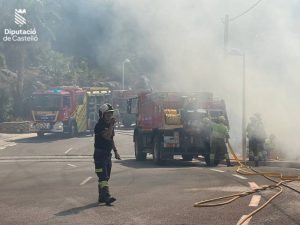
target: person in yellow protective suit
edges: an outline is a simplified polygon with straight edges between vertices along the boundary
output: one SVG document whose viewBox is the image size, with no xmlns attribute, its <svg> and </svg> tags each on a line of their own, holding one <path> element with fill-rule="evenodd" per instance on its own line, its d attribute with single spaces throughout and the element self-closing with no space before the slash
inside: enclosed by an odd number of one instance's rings
<svg viewBox="0 0 300 225">
<path fill-rule="evenodd" d="M 227 151 L 226 142 L 227 144 L 229 138 L 229 134 L 227 126 L 225 125 L 226 121 L 224 116 L 219 116 L 216 123 L 212 122 L 211 125 L 212 129 L 211 138 L 210 159 L 210 166 L 216 166 L 219 162 L 219 161 L 224 159 L 224 155 L 226 160 L 227 166 L 232 166 L 230 162 L 229 156 Z"/>
</svg>

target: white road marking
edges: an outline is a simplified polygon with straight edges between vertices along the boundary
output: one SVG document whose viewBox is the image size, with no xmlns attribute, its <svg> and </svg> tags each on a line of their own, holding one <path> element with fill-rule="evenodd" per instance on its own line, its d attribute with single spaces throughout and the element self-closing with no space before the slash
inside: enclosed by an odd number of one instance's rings
<svg viewBox="0 0 300 225">
<path fill-rule="evenodd" d="M 241 179 L 249 179 L 245 177 L 240 175 L 234 174 L 232 175 Z"/>
<path fill-rule="evenodd" d="M 5 146 L 10 147 L 18 145 L 15 143 L 9 143 Z"/>
<path fill-rule="evenodd" d="M 66 154 L 72 150 L 74 148 L 69 148 L 66 152 L 65 150 L 65 154 Z"/>
<path fill-rule="evenodd" d="M 252 190 L 259 188 L 259 186 L 254 182 L 248 182 L 248 183 L 250 186 Z"/>
<path fill-rule="evenodd" d="M 249 205 L 251 207 L 257 207 L 258 206 L 261 199 L 261 195 L 253 195 Z"/>
<path fill-rule="evenodd" d="M 226 171 L 224 171 L 216 169 L 210 169 L 210 170 L 222 173 Z"/>
<path fill-rule="evenodd" d="M 250 217 L 241 225 L 248 225 L 252 217 Z M 246 216 L 247 218 L 247 215 L 243 215 L 240 219 L 237 224 L 241 223 L 239 222 L 242 221 Z"/>
<path fill-rule="evenodd" d="M 74 167 L 78 167 L 76 165 L 70 164 L 66 164 L 69 166 Z"/>
<path fill-rule="evenodd" d="M 14 143 L 9 143 L 2 145 L 0 148 L 0 150 L 7 149 L 5 148 L 15 146 L 18 144 Z"/>
<path fill-rule="evenodd" d="M 87 178 L 83 181 L 79 184 L 82 185 L 83 185 L 87 183 L 88 181 L 92 179 L 92 177 L 89 177 Z"/>
</svg>

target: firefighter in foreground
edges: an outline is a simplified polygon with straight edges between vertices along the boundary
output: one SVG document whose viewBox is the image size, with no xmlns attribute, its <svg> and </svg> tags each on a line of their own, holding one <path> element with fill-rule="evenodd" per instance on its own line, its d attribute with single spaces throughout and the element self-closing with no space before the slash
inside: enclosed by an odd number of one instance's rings
<svg viewBox="0 0 300 225">
<path fill-rule="evenodd" d="M 121 159 L 116 148 L 114 141 L 114 126 L 117 120 L 113 116 L 114 109 L 110 104 L 106 103 L 101 106 L 99 112 L 99 120 L 95 127 L 94 131 L 95 135 L 94 150 L 94 155 L 95 171 L 99 179 L 98 188 L 99 195 L 98 202 L 101 203 L 111 204 L 112 202 L 116 201 L 116 198 L 112 197 L 109 192 L 109 187 L 108 182 L 110 178 L 111 171 L 112 165 L 111 156 L 112 158 L 111 150 L 115 151 L 114 152 L 115 158 L 119 160 Z"/>
<path fill-rule="evenodd" d="M 232 166 L 230 162 L 229 155 L 227 151 L 226 143 L 227 143 L 229 138 L 229 134 L 228 129 L 226 125 L 226 121 L 224 116 L 219 116 L 215 124 L 214 122 L 211 123 L 212 131 L 211 136 L 210 157 L 210 165 L 208 166 L 213 166 L 217 164 L 216 161 L 222 160 L 224 155 L 225 155 L 226 163 L 228 167 Z"/>
</svg>

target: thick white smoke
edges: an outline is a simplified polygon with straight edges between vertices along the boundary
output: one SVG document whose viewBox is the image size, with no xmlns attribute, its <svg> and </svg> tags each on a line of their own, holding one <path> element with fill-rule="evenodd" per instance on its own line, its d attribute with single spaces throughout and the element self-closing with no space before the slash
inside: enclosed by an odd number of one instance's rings
<svg viewBox="0 0 300 225">
<path fill-rule="evenodd" d="M 115 9 L 125 16 L 129 14 L 135 18 L 137 22 L 152 42 L 160 51 L 162 58 L 158 74 L 151 74 L 152 82 L 161 89 L 170 90 L 211 91 L 217 96 L 226 100 L 231 125 L 231 133 L 232 141 L 237 149 L 240 150 L 241 144 L 242 84 L 242 57 L 230 55 L 224 56 L 223 46 L 224 28 L 223 20 L 226 14 L 233 18 L 246 10 L 258 1 L 217 0 L 120 0 L 115 2 Z M 250 116 L 257 112 L 261 114 L 268 135 L 275 134 L 281 143 L 283 149 L 288 152 L 290 157 L 294 158 L 300 155 L 298 136 L 300 132 L 300 124 L 299 120 L 300 110 L 298 99 L 300 92 L 298 85 L 300 81 L 299 71 L 300 47 L 300 37 L 299 14 L 300 2 L 293 0 L 284 1 L 276 0 L 269 1 L 265 0 L 241 17 L 229 22 L 229 48 L 237 48 L 246 53 L 246 99 L 247 121 Z M 146 46 L 140 46 L 142 50 L 152 51 Z"/>
</svg>

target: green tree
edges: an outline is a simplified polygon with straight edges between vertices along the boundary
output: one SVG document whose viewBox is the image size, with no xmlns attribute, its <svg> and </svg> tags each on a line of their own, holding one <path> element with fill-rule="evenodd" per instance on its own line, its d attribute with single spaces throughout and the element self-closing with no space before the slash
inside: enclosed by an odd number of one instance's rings
<svg viewBox="0 0 300 225">
<path fill-rule="evenodd" d="M 18 29 L 17 25 L 14 22 L 14 9 L 25 9 L 29 12 L 26 15 L 26 24 L 21 28 L 24 29 L 34 28 L 38 31 L 43 31 L 38 33 L 39 43 L 15 42 L 7 42 L 3 43 L 3 52 L 5 56 L 8 68 L 17 74 L 17 81 L 15 90 L 13 96 L 13 108 L 14 116 L 18 117 L 22 115 L 22 105 L 24 94 L 24 76 L 25 70 L 28 65 L 31 65 L 34 58 L 29 56 L 30 49 L 38 49 L 46 43 L 54 39 L 54 36 L 51 28 L 56 17 L 56 13 L 54 13 L 58 6 L 57 1 L 43 0 L 45 1 L 35 0 L 22 0 L 24 1 L 14 0 L 8 1 L 0 0 L 0 8 L 6 10 L 1 10 L 0 19 L 0 26 L 1 30 L 8 28 Z"/>
<path fill-rule="evenodd" d="M 10 116 L 12 112 L 12 106 L 11 108 L 12 101 L 10 95 L 10 90 L 14 89 L 13 88 L 13 81 L 12 77 L 8 76 L 12 73 L 6 69 L 5 60 L 3 55 L 0 55 L 0 82 L 1 80 L 0 87 L 0 122 L 6 121 L 10 119 Z"/>
</svg>

